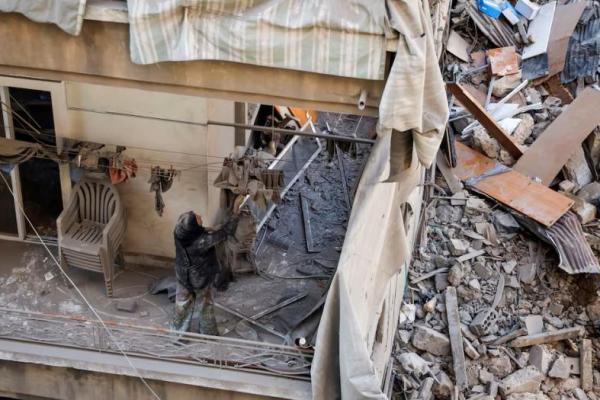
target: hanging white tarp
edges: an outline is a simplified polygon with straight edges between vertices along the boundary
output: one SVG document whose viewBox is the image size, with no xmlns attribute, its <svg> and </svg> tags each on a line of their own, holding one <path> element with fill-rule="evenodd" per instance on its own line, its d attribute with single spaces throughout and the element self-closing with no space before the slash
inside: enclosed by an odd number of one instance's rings
<svg viewBox="0 0 600 400">
<path fill-rule="evenodd" d="M 20 13 L 34 21 L 44 23 L 51 23 L 56 25 L 66 32 L 73 35 L 78 35 L 81 29 L 87 0 L 0 0 L 0 12 L 13 12 Z"/>
</svg>

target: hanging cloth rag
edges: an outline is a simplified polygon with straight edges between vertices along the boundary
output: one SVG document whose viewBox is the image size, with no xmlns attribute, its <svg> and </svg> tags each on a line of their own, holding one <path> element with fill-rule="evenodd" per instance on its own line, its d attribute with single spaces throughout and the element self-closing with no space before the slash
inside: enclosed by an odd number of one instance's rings
<svg viewBox="0 0 600 400">
<path fill-rule="evenodd" d="M 155 210 L 160 217 L 162 217 L 165 206 L 162 196 L 162 193 L 167 192 L 171 188 L 174 177 L 180 173 L 172 168 L 167 169 L 163 169 L 157 166 L 151 168 L 151 176 L 148 182 L 150 185 L 150 192 L 155 192 Z"/>
<path fill-rule="evenodd" d="M 117 153 L 112 157 L 108 172 L 111 182 L 114 185 L 124 182 L 131 178 L 135 178 L 138 168 L 135 159 L 129 159 L 124 157 L 121 153 Z"/>
</svg>

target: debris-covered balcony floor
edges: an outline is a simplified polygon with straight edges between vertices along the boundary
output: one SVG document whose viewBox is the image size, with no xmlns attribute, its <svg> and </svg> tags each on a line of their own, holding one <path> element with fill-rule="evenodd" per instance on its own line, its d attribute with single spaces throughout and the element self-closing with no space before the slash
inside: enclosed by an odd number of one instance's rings
<svg viewBox="0 0 600 400">
<path fill-rule="evenodd" d="M 191 334 L 177 342 L 167 330 L 173 311 L 173 305 L 166 291 L 152 294 L 154 283 L 175 273 L 172 269 L 127 264 L 114 281 L 114 298 L 105 297 L 103 275 L 70 267 L 67 273 L 96 310 L 111 332 L 110 336 L 72 286 L 62 277 L 59 268 L 41 245 L 0 241 L 0 315 L 0 336 L 63 345 L 119 351 L 111 337 L 115 338 L 123 350 L 161 358 L 171 358 L 194 362 L 244 367 L 308 378 L 312 350 L 294 347 L 294 338 L 306 347 L 312 346 L 330 280 L 335 271 L 343 243 L 350 211 L 342 183 L 339 162 L 343 161 L 347 192 L 351 195 L 369 151 L 369 145 L 359 145 L 355 157 L 341 152 L 330 157 L 325 147 L 291 188 L 258 234 L 255 255 L 257 273 L 238 274 L 225 291 L 215 291 L 215 311 L 220 337 L 213 337 Z M 371 119 L 323 113 L 319 121 L 325 128 L 325 121 L 338 134 L 366 136 L 374 129 L 375 120 Z M 303 200 L 308 210 L 312 243 L 311 253 L 307 250 L 302 205 Z"/>
</svg>

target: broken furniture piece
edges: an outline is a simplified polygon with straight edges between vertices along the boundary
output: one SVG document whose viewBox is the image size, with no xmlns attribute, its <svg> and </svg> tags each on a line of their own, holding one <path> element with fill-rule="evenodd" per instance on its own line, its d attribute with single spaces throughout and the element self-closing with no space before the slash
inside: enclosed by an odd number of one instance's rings
<svg viewBox="0 0 600 400">
<path fill-rule="evenodd" d="M 115 187 L 106 181 L 100 180 L 85 179 L 75 186 L 69 204 L 58 217 L 57 222 L 59 255 L 62 268 L 69 266 L 80 268 L 95 272 L 103 273 L 108 297 L 113 297 L 113 281 L 115 277 L 115 261 L 120 255 L 120 246 L 123 240 L 126 228 L 125 210 Z"/>
</svg>

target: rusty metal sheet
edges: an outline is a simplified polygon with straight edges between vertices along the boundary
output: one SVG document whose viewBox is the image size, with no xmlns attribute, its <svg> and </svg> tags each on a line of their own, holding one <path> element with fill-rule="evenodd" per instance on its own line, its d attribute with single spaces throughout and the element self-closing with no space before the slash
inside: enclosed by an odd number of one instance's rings
<svg viewBox="0 0 600 400">
<path fill-rule="evenodd" d="M 513 169 L 531 178 L 539 177 L 544 185 L 549 185 L 569 159 L 581 145 L 583 141 L 600 123 L 600 91 L 589 86 L 555 119 L 518 160 Z"/>
<path fill-rule="evenodd" d="M 546 187 L 530 179 L 518 172 L 507 168 L 495 161 L 457 141 L 456 145 L 457 159 L 457 167 L 451 170 L 454 174 L 474 189 L 490 197 L 528 217 L 546 226 L 551 226 L 570 209 L 574 202 L 569 198 Z"/>
<path fill-rule="evenodd" d="M 490 64 L 492 74 L 500 76 L 515 74 L 519 72 L 519 63 L 515 47 L 513 45 L 508 47 L 496 48 L 487 50 L 487 54 Z"/>
</svg>

